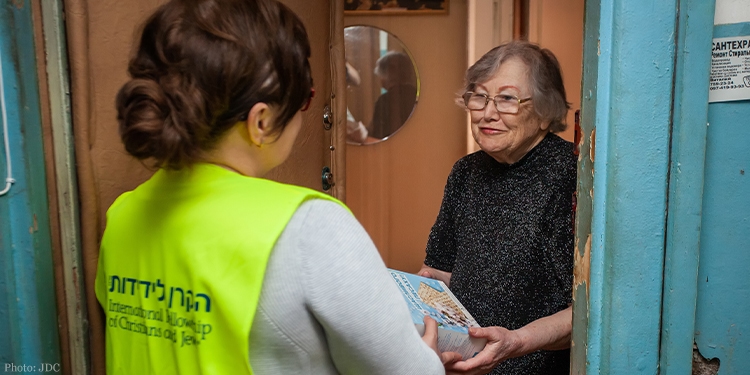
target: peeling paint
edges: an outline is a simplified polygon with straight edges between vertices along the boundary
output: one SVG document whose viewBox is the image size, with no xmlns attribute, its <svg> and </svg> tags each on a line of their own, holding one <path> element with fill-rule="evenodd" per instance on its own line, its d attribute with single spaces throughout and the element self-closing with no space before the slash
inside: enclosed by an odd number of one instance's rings
<svg viewBox="0 0 750 375">
<path fill-rule="evenodd" d="M 588 286 L 590 283 L 590 256 L 592 236 L 588 233 L 584 249 L 583 254 L 579 251 L 577 243 L 575 248 L 574 275 L 573 288 L 577 289 L 580 285 L 585 284 L 586 291 L 586 295 L 588 295 Z"/>
<path fill-rule="evenodd" d="M 720 360 L 716 358 L 707 359 L 701 354 L 696 344 L 694 344 L 693 349 L 693 356 L 692 375 L 714 375 L 718 374 L 719 369 L 720 365 Z"/>
<path fill-rule="evenodd" d="M 595 161 L 595 142 L 596 128 L 593 128 L 591 133 L 590 136 L 590 144 L 589 153 L 590 161 L 593 163 Z M 592 165 L 592 170 L 593 168 L 593 164 Z"/>
<path fill-rule="evenodd" d="M 37 232 L 39 228 L 38 227 L 38 223 L 36 214 L 34 214 L 33 217 L 33 223 L 31 227 L 29 229 L 29 233 L 32 234 L 35 232 Z"/>
</svg>

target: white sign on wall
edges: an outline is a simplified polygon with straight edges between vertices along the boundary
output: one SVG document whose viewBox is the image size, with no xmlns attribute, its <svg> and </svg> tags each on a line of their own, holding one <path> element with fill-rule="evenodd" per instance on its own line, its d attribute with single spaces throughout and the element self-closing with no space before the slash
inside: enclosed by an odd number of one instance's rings
<svg viewBox="0 0 750 375">
<path fill-rule="evenodd" d="M 750 99 L 750 36 L 735 36 L 737 37 L 713 38 L 709 94 L 709 102 L 718 102 L 742 100 Z"/>
</svg>

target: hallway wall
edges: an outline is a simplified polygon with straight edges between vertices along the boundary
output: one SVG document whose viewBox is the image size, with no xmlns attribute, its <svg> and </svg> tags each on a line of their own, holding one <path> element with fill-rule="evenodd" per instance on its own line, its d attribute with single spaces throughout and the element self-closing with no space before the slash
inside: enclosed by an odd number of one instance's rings
<svg viewBox="0 0 750 375">
<path fill-rule="evenodd" d="M 574 115 L 576 110 L 581 108 L 581 83 L 583 48 L 583 38 L 584 0 L 532 0 L 530 8 L 529 40 L 551 50 L 555 55 L 560 63 L 568 102 L 572 104 L 567 116 L 567 129 L 558 135 L 569 141 L 573 141 L 574 131 Z"/>
</svg>

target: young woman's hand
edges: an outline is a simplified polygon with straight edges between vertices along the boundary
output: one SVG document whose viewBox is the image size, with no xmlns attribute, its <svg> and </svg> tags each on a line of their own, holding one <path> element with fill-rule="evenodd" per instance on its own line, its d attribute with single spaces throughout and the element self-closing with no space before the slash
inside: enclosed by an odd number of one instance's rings
<svg viewBox="0 0 750 375">
<path fill-rule="evenodd" d="M 461 354 L 454 352 L 440 352 L 437 347 L 438 334 L 437 331 L 437 322 L 433 319 L 427 316 L 424 317 L 425 330 L 422 339 L 429 347 L 433 349 L 440 358 L 444 366 L 448 366 L 462 359 Z"/>
</svg>

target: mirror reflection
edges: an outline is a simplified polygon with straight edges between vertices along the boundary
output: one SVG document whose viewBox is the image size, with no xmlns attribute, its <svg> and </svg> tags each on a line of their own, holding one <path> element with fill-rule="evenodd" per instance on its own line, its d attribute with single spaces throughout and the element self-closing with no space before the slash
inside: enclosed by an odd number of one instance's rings
<svg viewBox="0 0 750 375">
<path fill-rule="evenodd" d="M 347 93 L 347 142 L 351 144 L 370 144 L 382 141 L 392 136 L 402 127 L 411 115 L 416 105 L 419 94 L 419 82 L 416 66 L 407 48 L 398 38 L 386 31 L 372 26 L 350 26 L 345 28 L 345 34 Z"/>
</svg>

